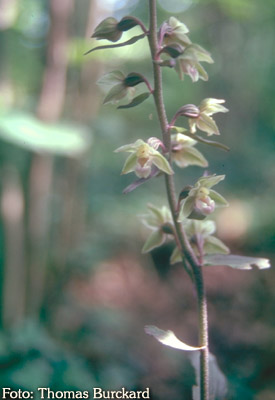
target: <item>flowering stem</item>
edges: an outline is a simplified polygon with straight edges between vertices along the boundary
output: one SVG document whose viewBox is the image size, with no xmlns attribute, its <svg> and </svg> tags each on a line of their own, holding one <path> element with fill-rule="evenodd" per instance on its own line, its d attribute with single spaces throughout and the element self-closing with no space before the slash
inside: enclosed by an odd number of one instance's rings
<svg viewBox="0 0 275 400">
<path fill-rule="evenodd" d="M 192 269 L 197 292 L 199 319 L 199 346 L 206 346 L 201 352 L 200 363 L 200 384 L 201 400 L 209 400 L 208 387 L 209 378 L 208 365 L 208 333 L 207 310 L 207 304 L 201 265 L 198 260 L 193 250 L 182 226 L 177 220 L 177 199 L 174 180 L 172 175 L 165 174 L 165 181 L 168 200 L 173 218 L 174 223 L 177 236 L 177 241 L 180 245 L 180 249 L 183 256 Z M 171 161 L 171 141 L 168 122 L 163 98 L 162 79 L 161 67 L 155 62 L 158 51 L 157 20 L 156 0 L 149 0 L 150 24 L 148 38 L 153 62 L 154 84 L 154 96 L 155 104 L 162 132 L 163 142 L 168 154 L 168 160 Z"/>
</svg>

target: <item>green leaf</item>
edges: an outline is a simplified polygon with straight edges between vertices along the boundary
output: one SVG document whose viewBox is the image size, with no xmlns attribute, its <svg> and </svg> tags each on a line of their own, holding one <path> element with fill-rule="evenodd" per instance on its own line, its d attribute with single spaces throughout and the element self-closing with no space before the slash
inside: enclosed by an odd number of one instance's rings
<svg viewBox="0 0 275 400">
<path fill-rule="evenodd" d="M 169 163 L 165 157 L 158 152 L 156 151 L 152 156 L 152 160 L 153 164 L 157 166 L 160 170 L 170 175 L 174 174 L 174 173 Z"/>
<path fill-rule="evenodd" d="M 126 174 L 131 172 L 135 170 L 136 165 L 137 161 L 137 158 L 136 153 L 133 153 L 127 158 L 123 167 L 121 174 Z"/>
<path fill-rule="evenodd" d="M 125 105 L 118 106 L 117 108 L 120 109 L 125 109 L 134 107 L 140 104 L 146 100 L 150 95 L 152 93 L 146 92 L 137 96 L 129 103 Z"/>
<path fill-rule="evenodd" d="M 104 99 L 103 104 L 106 104 L 110 102 L 114 102 L 120 100 L 127 95 L 128 91 L 126 87 L 121 83 L 119 83 L 111 88 Z"/>
<path fill-rule="evenodd" d="M 6 141 L 31 151 L 39 153 L 47 153 L 72 157 L 78 157 L 88 150 L 92 142 L 91 137 L 85 129 L 81 127 L 62 124 L 47 124 L 26 113 L 14 113 L 1 114 L 0 119 L 0 138 Z"/>
<path fill-rule="evenodd" d="M 151 233 L 151 234 L 146 241 L 142 249 L 142 254 L 147 253 L 156 248 L 160 246 L 164 243 L 165 239 L 165 234 L 159 229 L 155 231 Z"/>
<path fill-rule="evenodd" d="M 229 205 L 225 198 L 221 195 L 215 191 L 211 189 L 209 192 L 209 195 L 211 199 L 215 201 L 216 206 L 221 207 L 225 207 Z"/>
<path fill-rule="evenodd" d="M 188 351 L 196 351 L 201 350 L 205 348 L 205 346 L 200 347 L 196 347 L 190 346 L 179 340 L 172 331 L 168 330 L 168 331 L 161 330 L 155 326 L 148 325 L 150 326 L 145 326 L 145 332 L 148 334 L 153 336 L 156 340 L 165 345 L 179 350 Z"/>
<path fill-rule="evenodd" d="M 254 267 L 261 269 L 265 269 L 270 267 L 270 261 L 265 258 L 258 258 L 250 257 L 235 255 L 214 255 L 210 256 L 205 256 L 204 261 L 204 265 L 209 266 L 228 266 L 237 269 L 246 270 L 250 270 Z"/>
<path fill-rule="evenodd" d="M 111 45 L 104 45 L 96 47 L 83 54 L 86 55 L 94 51 L 103 49 L 114 48 L 122 47 L 134 44 L 135 43 L 141 39 L 145 38 L 145 34 L 140 34 L 142 35 L 135 36 L 130 39 L 126 41 Z"/>
<path fill-rule="evenodd" d="M 230 252 L 229 248 L 219 239 L 213 236 L 208 236 L 204 241 L 204 250 L 205 254 L 229 254 Z"/>
</svg>

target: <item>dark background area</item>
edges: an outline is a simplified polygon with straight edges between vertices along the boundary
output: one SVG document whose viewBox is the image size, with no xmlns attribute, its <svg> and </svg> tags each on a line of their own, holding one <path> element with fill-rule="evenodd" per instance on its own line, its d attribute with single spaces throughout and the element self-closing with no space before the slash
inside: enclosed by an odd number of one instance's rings
<svg viewBox="0 0 275 400">
<path fill-rule="evenodd" d="M 118 69 L 144 73 L 152 82 L 152 73 L 148 47 L 144 39 L 131 47 L 92 53 L 84 58 L 83 53 L 97 44 L 90 38 L 96 25 L 109 14 L 118 18 L 131 14 L 148 23 L 147 1 L 48 0 L 0 0 L 0 163 L 1 171 L 0 284 L 1 306 L 0 359 L 0 386 L 34 391 L 39 387 L 49 387 L 53 390 L 91 390 L 94 386 L 114 390 L 123 387 L 134 390 L 151 389 L 152 400 L 191 398 L 188 385 L 195 377 L 184 353 L 162 346 L 144 332 L 144 325 L 151 324 L 173 331 L 188 344 L 197 346 L 197 322 L 196 301 L 191 282 L 181 266 L 168 266 L 172 247 L 167 245 L 147 255 L 139 254 L 148 233 L 137 217 L 145 212 L 147 203 L 167 204 L 163 179 L 152 180 L 126 196 L 121 192 L 133 179 L 133 175 L 119 176 L 124 160 L 123 155 L 112 153 L 116 148 L 132 141 L 160 135 L 152 98 L 132 110 L 118 110 L 112 105 L 102 106 L 103 93 L 95 82 L 105 73 Z M 230 207 L 215 213 L 218 235 L 234 253 L 274 259 L 275 218 L 274 207 L 275 185 L 274 143 L 275 5 L 273 0 L 163 1 L 159 2 L 159 23 L 173 14 L 189 26 L 191 39 L 210 51 L 215 61 L 214 65 L 205 65 L 210 81 L 193 83 L 188 76 L 181 83 L 173 69 L 163 69 L 164 93 L 168 116 L 172 116 L 178 108 L 187 103 L 199 104 L 202 99 L 209 97 L 225 99 L 230 112 L 216 117 L 221 133 L 220 141 L 232 148 L 229 153 L 199 144 L 199 148 L 209 161 L 209 173 L 226 174 L 226 180 L 219 185 L 219 191 L 230 201 Z M 239 271 L 223 267 L 204 268 L 208 295 L 210 348 L 229 382 L 229 399 L 270 400 L 275 399 L 274 290 L 275 278 L 274 269 L 265 270 Z M 177 171 L 177 190 L 201 177 L 202 171 L 198 166 Z M 123 35 L 123 41 L 140 32 L 137 27 Z"/>
</svg>

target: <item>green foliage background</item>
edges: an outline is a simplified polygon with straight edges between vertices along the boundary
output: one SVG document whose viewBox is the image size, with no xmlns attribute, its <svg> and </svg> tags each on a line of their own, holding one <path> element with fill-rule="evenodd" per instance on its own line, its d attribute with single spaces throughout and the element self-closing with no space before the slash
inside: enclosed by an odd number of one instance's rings
<svg viewBox="0 0 275 400">
<path fill-rule="evenodd" d="M 62 11 L 54 8 L 55 1 L 14 0 L 7 4 L 3 1 L 0 22 L 0 137 L 1 197 L 0 266 L 1 290 L 0 387 L 34 390 L 38 387 L 50 387 L 54 390 L 90 390 L 94 387 L 140 389 L 150 386 L 153 399 L 188 399 L 194 377 L 187 359 L 176 351 L 162 348 L 143 332 L 143 325 L 154 324 L 164 329 L 171 329 L 186 342 L 196 345 L 197 336 L 195 300 L 187 278 L 180 267 L 170 268 L 168 264 L 171 248 L 166 246 L 147 256 L 139 255 L 147 232 L 140 226 L 137 215 L 144 213 L 148 201 L 160 205 L 166 202 L 162 179 L 157 179 L 124 197 L 121 191 L 133 180 L 132 176 L 120 176 L 124 156 L 112 153 L 115 148 L 140 138 L 159 135 L 157 119 L 151 97 L 135 109 L 118 111 L 113 105 L 100 106 L 104 95 L 94 83 L 103 73 L 118 69 L 140 72 L 152 79 L 151 65 L 145 40 L 127 48 L 97 52 L 85 57 L 83 53 L 96 44 L 90 37 L 96 24 L 111 13 L 118 18 L 131 13 L 148 23 L 147 3 L 143 1 L 117 1 L 108 6 L 94 0 L 64 1 L 63 10 L 68 8 L 68 17 L 63 19 Z M 216 64 L 206 66 L 210 81 L 194 83 L 187 77 L 180 83 L 174 70 L 164 69 L 163 74 L 167 111 L 170 118 L 180 106 L 189 103 L 197 104 L 205 97 L 224 98 L 230 113 L 217 117 L 222 141 L 232 149 L 229 153 L 199 146 L 210 162 L 210 173 L 226 174 L 226 179 L 219 189 L 231 203 L 231 213 L 217 215 L 218 232 L 235 253 L 274 258 L 275 219 L 274 204 L 275 186 L 274 141 L 275 6 L 273 1 L 226 0 L 186 1 L 186 11 L 173 13 L 189 27 L 192 41 L 200 44 L 211 52 Z M 267 400 L 275 398 L 274 376 L 274 270 L 244 272 L 214 267 L 205 272 L 209 302 L 210 346 L 229 382 L 229 398 Z M 203 171 L 196 167 L 177 171 L 178 189 L 195 181 Z M 159 22 L 173 14 L 159 6 Z M 47 75 L 54 77 L 47 95 L 44 91 Z M 51 45 L 62 40 L 58 53 L 48 52 Z M 55 101 L 55 95 L 63 91 L 64 97 Z M 174 7 L 184 2 L 174 1 Z M 61 32 L 53 26 L 63 27 Z"/>
</svg>

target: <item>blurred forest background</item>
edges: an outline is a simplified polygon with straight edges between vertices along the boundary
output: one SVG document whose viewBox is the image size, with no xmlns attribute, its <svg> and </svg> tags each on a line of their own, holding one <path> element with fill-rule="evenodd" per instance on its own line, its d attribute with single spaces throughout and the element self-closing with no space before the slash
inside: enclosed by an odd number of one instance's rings
<svg viewBox="0 0 275 400">
<path fill-rule="evenodd" d="M 120 173 L 124 159 L 112 150 L 137 139 L 160 135 L 152 98 L 132 110 L 118 110 L 112 105 L 102 106 L 103 93 L 95 83 L 102 74 L 117 69 L 140 72 L 153 79 L 146 40 L 120 49 L 82 55 L 97 43 L 90 38 L 96 25 L 104 18 L 111 15 L 119 18 L 130 13 L 148 23 L 147 1 L 142 0 L 0 0 L 0 134 L 1 192 L 0 269 L 1 281 L 0 386 L 34 391 L 39 387 L 49 387 L 53 390 L 91 390 L 94 386 L 112 390 L 124 387 L 140 390 L 150 386 L 153 400 L 190 398 L 184 383 L 193 377 L 183 352 L 165 348 L 144 333 L 143 325 L 154 324 L 163 329 L 171 329 L 189 345 L 197 345 L 197 325 L 196 302 L 190 281 L 180 266 L 169 267 L 170 245 L 143 256 L 139 253 L 147 234 L 137 217 L 145 211 L 147 203 L 166 204 L 163 179 L 156 179 L 125 196 L 121 193 L 134 177 L 130 175 L 121 177 Z M 188 76 L 181 83 L 173 70 L 163 69 L 165 99 L 169 116 L 186 103 L 198 104 L 205 97 L 224 98 L 230 113 L 216 117 L 222 133 L 220 140 L 231 148 L 230 152 L 199 146 L 210 162 L 209 172 L 227 175 L 219 190 L 230 202 L 231 207 L 215 213 L 219 237 L 237 254 L 275 258 L 275 218 L 274 207 L 275 187 L 274 138 L 275 116 L 275 4 L 273 0 L 168 0 L 159 0 L 159 22 L 173 14 L 188 25 L 192 41 L 200 44 L 211 52 L 216 64 L 206 66 L 210 81 L 193 83 Z M 259 271 L 239 271 L 222 267 L 206 268 L 205 275 L 209 304 L 210 348 L 229 381 L 229 398 L 268 400 L 275 399 L 275 358 L 274 269 Z M 202 169 L 195 167 L 177 172 L 179 189 L 201 176 Z M 123 35 L 123 41 L 140 32 L 137 27 Z"/>
</svg>

